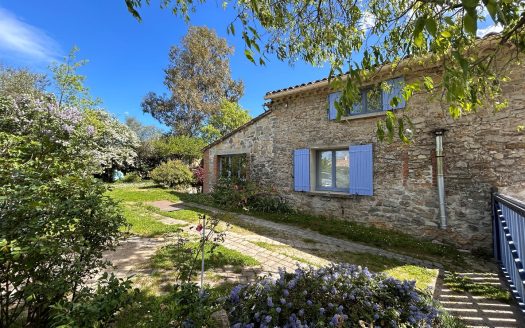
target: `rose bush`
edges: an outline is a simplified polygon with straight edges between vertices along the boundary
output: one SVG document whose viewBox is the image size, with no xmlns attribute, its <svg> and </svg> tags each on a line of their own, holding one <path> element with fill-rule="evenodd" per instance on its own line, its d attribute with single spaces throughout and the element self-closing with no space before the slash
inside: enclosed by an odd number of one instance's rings
<svg viewBox="0 0 525 328">
<path fill-rule="evenodd" d="M 231 323 L 235 328 L 248 327 L 398 327 L 440 327 L 440 312 L 432 303 L 430 296 L 415 290 L 415 282 L 401 281 L 379 274 L 371 273 L 365 268 L 347 264 L 336 264 L 320 269 L 296 269 L 294 273 L 280 272 L 277 280 L 265 278 L 251 284 L 235 286 L 226 304 Z"/>
</svg>

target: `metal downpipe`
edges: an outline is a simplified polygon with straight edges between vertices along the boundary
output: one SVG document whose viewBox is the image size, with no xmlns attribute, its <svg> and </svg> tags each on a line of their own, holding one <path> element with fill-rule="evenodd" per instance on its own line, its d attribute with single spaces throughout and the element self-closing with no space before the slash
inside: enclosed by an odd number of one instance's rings
<svg viewBox="0 0 525 328">
<path fill-rule="evenodd" d="M 439 199 L 440 229 L 447 229 L 447 218 L 445 202 L 445 185 L 444 180 L 443 157 L 443 140 L 444 130 L 436 130 L 434 132 L 436 139 L 436 157 L 437 177 L 438 195 Z"/>
</svg>

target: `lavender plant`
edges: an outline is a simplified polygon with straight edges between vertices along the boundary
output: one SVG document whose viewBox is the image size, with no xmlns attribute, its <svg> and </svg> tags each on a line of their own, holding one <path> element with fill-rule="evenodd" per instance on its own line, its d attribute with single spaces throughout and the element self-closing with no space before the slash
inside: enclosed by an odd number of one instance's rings
<svg viewBox="0 0 525 328">
<path fill-rule="evenodd" d="M 297 268 L 294 273 L 279 272 L 277 281 L 269 277 L 263 278 L 252 284 L 235 286 L 232 291 L 225 305 L 229 313 L 230 320 L 234 328 L 276 327 L 438 327 L 440 313 L 433 305 L 430 296 L 415 290 L 415 282 L 397 280 L 382 274 L 371 273 L 365 268 L 348 264 L 335 264 L 321 269 L 305 269 Z"/>
</svg>

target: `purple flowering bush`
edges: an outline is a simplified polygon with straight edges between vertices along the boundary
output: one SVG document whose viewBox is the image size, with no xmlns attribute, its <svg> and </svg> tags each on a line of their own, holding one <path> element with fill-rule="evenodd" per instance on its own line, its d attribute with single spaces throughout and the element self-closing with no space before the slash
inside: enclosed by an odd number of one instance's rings
<svg viewBox="0 0 525 328">
<path fill-rule="evenodd" d="M 105 194 L 107 188 L 92 175 L 100 166 L 93 166 L 92 158 L 86 158 L 97 145 L 88 135 L 97 129 L 85 124 L 82 111 L 74 108 L 58 105 L 52 96 L 37 98 L 25 95 L 15 98 L 0 96 L 0 296 L 0 327 L 28 326 L 35 327 L 71 326 L 78 327 L 105 326 L 127 301 L 127 293 L 132 284 L 107 275 L 96 285 L 87 283 L 109 265 L 103 256 L 104 252 L 114 249 L 123 235 L 121 228 L 127 225 L 117 204 Z"/>
<path fill-rule="evenodd" d="M 320 269 L 296 269 L 294 273 L 280 272 L 277 280 L 265 278 L 248 285 L 239 285 L 232 290 L 226 305 L 232 326 L 236 328 L 273 327 L 430 327 L 439 326 L 439 311 L 433 306 L 430 296 L 417 291 L 414 282 L 400 281 L 382 274 L 371 273 L 367 269 L 348 264 L 336 264 Z"/>
</svg>

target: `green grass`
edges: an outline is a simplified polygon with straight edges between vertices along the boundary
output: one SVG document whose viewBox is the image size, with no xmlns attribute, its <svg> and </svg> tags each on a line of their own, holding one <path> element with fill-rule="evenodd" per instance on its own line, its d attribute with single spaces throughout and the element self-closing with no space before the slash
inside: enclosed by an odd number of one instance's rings
<svg viewBox="0 0 525 328">
<path fill-rule="evenodd" d="M 259 241 L 252 242 L 252 243 L 262 248 L 275 252 L 277 252 L 281 250 L 286 248 L 290 248 L 290 246 L 286 245 L 277 245 L 265 242 Z"/>
<path fill-rule="evenodd" d="M 234 250 L 229 249 L 221 245 L 217 245 L 212 252 L 212 245 L 206 243 L 205 248 L 205 266 L 206 270 L 222 269 L 227 266 L 232 266 L 234 271 L 242 271 L 242 268 L 249 266 L 255 266 L 260 264 L 257 260 L 251 257 Z M 158 250 L 152 258 L 151 265 L 151 269 L 173 270 L 177 268 L 178 264 L 184 261 L 188 253 L 186 249 L 190 249 L 195 253 L 199 245 L 199 242 L 193 242 L 185 245 L 185 249 L 180 248 L 175 245 L 168 245 Z M 200 255 L 195 261 L 195 267 L 200 267 L 199 264 L 201 260 Z"/>
<path fill-rule="evenodd" d="M 412 280 L 416 281 L 416 287 L 421 290 L 425 290 L 429 285 L 433 285 L 438 274 L 439 273 L 437 269 L 431 269 L 414 265 L 410 265 L 394 259 L 374 254 L 366 253 L 359 253 L 339 251 L 335 252 L 329 252 L 317 250 L 311 252 L 315 255 L 334 262 L 341 262 L 359 265 L 363 267 L 367 267 L 370 271 L 377 272 L 381 272 L 400 280 Z"/>
<path fill-rule="evenodd" d="M 446 273 L 444 279 L 445 285 L 452 290 L 458 292 L 467 292 L 471 294 L 479 296 L 483 296 L 484 298 L 496 300 L 508 303 L 511 301 L 511 293 L 507 290 L 498 285 L 489 284 L 485 282 L 479 282 L 475 281 L 468 277 L 460 274 L 450 273 Z"/>
<path fill-rule="evenodd" d="M 169 233 L 175 233 L 179 232 L 182 226 L 180 225 L 167 225 L 155 219 L 151 212 L 143 207 L 138 205 L 122 204 L 121 206 L 123 214 L 128 224 L 130 223 L 129 232 L 135 235 L 146 237 L 154 237 Z"/>
<path fill-rule="evenodd" d="M 160 215 L 178 220 L 186 221 L 186 222 L 194 224 L 194 223 L 198 223 L 199 219 L 199 214 L 206 214 L 205 212 L 197 209 L 187 209 L 187 208 L 169 212 L 163 211 L 153 206 L 146 205 L 142 206 L 149 211 Z"/>
<path fill-rule="evenodd" d="M 130 202 L 149 202 L 163 200 L 168 200 L 174 202 L 180 201 L 180 198 L 171 190 L 160 187 L 150 183 L 139 183 L 135 184 L 113 184 L 109 185 L 110 190 L 106 194 L 117 201 Z"/>
</svg>

